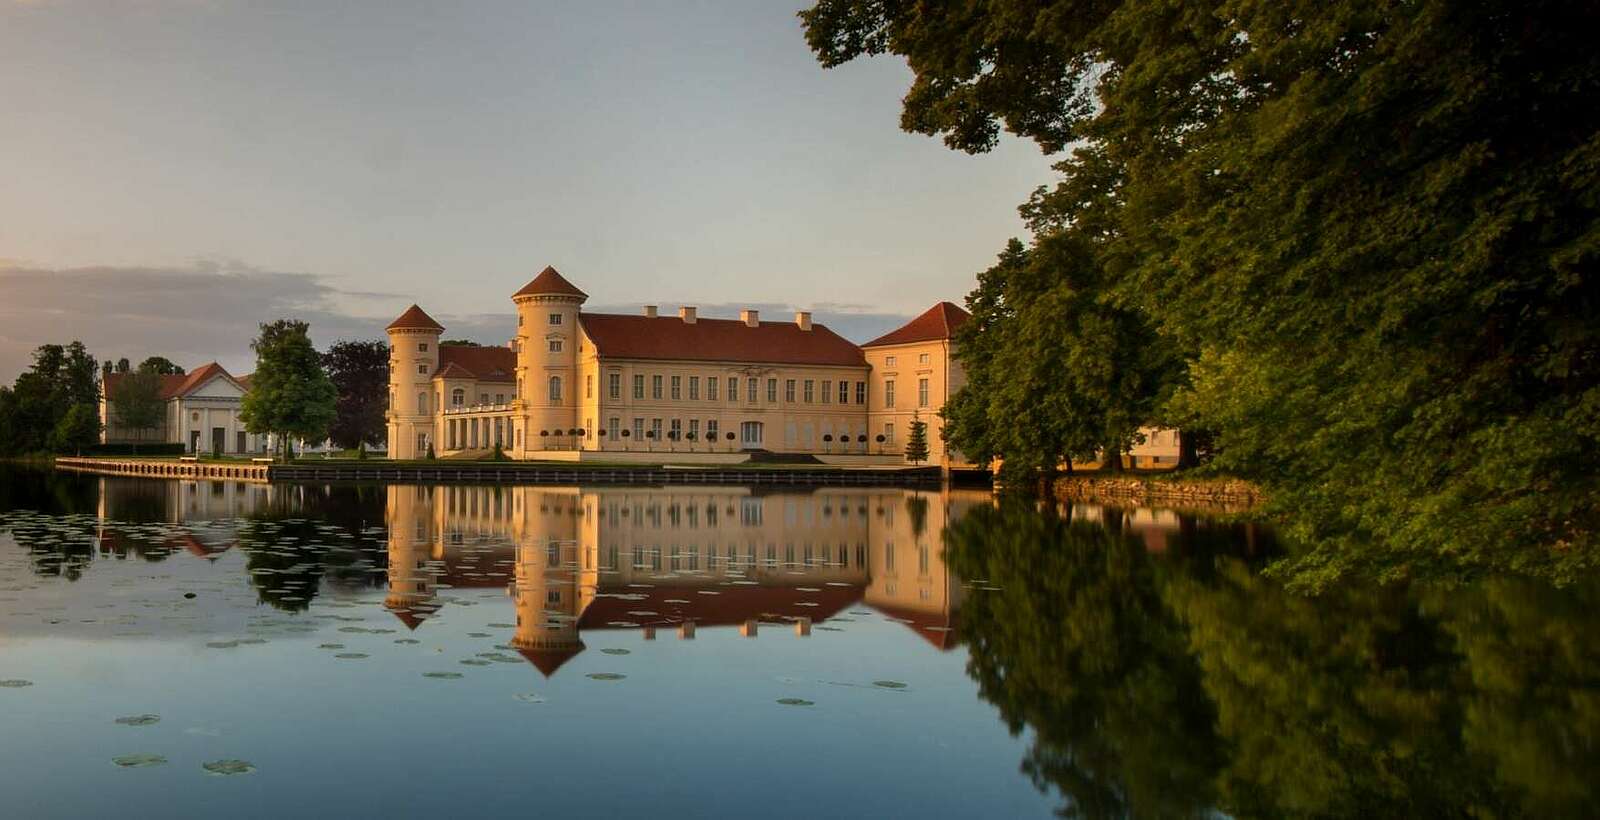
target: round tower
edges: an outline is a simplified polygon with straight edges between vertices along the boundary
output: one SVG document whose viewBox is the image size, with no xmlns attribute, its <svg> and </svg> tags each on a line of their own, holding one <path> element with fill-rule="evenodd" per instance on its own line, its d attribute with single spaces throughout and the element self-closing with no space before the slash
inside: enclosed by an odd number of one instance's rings
<svg viewBox="0 0 1600 820">
<path fill-rule="evenodd" d="M 578 581 L 578 558 L 575 538 L 582 502 L 575 490 L 568 492 L 514 488 L 513 537 L 517 545 L 514 580 L 507 588 L 516 608 L 516 630 L 510 644 L 549 678 L 557 668 L 583 649 L 578 627 L 581 592 Z"/>
<path fill-rule="evenodd" d="M 545 449 L 573 449 L 581 440 L 568 432 L 579 427 L 578 350 L 580 308 L 588 296 L 569 282 L 552 267 L 546 267 L 539 275 L 512 296 L 518 315 L 516 342 L 517 365 L 518 435 L 513 441 L 514 451 L 521 457 L 530 457 Z"/>
<path fill-rule="evenodd" d="M 435 534 L 432 493 L 434 488 L 423 486 L 388 485 L 385 513 L 388 552 L 387 563 L 388 592 L 385 601 L 385 608 L 394 613 L 410 629 L 416 629 L 424 619 L 440 608 L 436 599 L 435 574 L 426 564 L 434 552 Z"/>
<path fill-rule="evenodd" d="M 412 459 L 425 457 L 429 443 L 435 443 L 435 420 L 440 409 L 432 380 L 439 363 L 439 342 L 444 328 L 414 303 L 386 328 L 390 343 L 390 356 L 388 428 L 388 454 L 391 459 Z"/>
</svg>

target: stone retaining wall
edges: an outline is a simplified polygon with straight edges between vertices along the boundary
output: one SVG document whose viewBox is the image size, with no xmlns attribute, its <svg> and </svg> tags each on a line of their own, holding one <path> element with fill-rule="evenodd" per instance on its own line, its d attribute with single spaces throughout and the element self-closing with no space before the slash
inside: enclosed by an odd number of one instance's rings
<svg viewBox="0 0 1600 820">
<path fill-rule="evenodd" d="M 1064 476 L 1056 479 L 1053 490 L 1058 499 L 1081 501 L 1130 502 L 1149 505 L 1222 507 L 1232 509 L 1243 509 L 1258 506 L 1266 500 L 1258 485 L 1238 479 L 1202 479 L 1188 480 L 1165 478 L 1155 479 L 1136 476 Z"/>
</svg>

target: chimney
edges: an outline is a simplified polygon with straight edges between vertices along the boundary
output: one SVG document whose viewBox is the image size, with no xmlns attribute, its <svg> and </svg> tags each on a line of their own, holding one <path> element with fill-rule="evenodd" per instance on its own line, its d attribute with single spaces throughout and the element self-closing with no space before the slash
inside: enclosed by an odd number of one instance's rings
<svg viewBox="0 0 1600 820">
<path fill-rule="evenodd" d="M 801 331 L 810 331 L 812 328 L 812 314 L 808 311 L 797 311 L 795 314 L 795 322 Z"/>
<path fill-rule="evenodd" d="M 741 310 L 740 317 L 743 322 L 748 326 L 753 328 L 759 326 L 759 311 L 754 309 Z"/>
<path fill-rule="evenodd" d="M 655 318 L 658 316 L 657 305 L 645 305 L 643 308 L 643 316 L 650 318 Z"/>
<path fill-rule="evenodd" d="M 697 320 L 697 308 L 693 306 L 681 306 L 679 313 L 680 319 L 686 324 L 695 324 Z"/>
</svg>

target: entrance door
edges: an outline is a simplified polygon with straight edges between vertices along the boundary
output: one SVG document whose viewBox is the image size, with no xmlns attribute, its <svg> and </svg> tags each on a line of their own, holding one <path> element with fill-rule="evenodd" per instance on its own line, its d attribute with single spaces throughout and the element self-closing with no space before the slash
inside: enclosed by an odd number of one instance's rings
<svg viewBox="0 0 1600 820">
<path fill-rule="evenodd" d="M 743 449 L 761 449 L 763 444 L 763 423 L 751 421 L 741 423 L 741 445 Z"/>
<path fill-rule="evenodd" d="M 212 431 L 212 451 L 215 453 L 221 453 L 225 451 L 226 437 L 226 430 L 222 427 L 214 427 Z"/>
<path fill-rule="evenodd" d="M 235 452 L 242 454 L 247 452 L 247 433 L 244 431 L 238 431 L 236 434 L 236 445 Z"/>
</svg>

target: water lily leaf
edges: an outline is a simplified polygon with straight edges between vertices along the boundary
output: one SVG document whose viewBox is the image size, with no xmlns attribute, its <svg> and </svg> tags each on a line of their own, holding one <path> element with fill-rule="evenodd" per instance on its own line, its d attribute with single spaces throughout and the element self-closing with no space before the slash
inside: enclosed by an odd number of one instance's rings
<svg viewBox="0 0 1600 820">
<path fill-rule="evenodd" d="M 594 680 L 603 681 L 615 681 L 625 679 L 626 675 L 616 673 L 602 672 L 597 672 L 593 673 L 589 673 L 586 677 Z"/>
<path fill-rule="evenodd" d="M 246 761 L 234 759 L 226 759 L 202 763 L 202 767 L 209 775 L 218 776 L 227 776 L 253 773 L 256 769 L 254 765 Z"/>
<path fill-rule="evenodd" d="M 117 766 L 125 768 L 137 768 L 164 765 L 168 762 L 164 756 L 155 754 L 132 754 L 113 758 L 112 762 Z"/>
<path fill-rule="evenodd" d="M 881 688 L 894 689 L 904 689 L 908 685 L 902 682 L 887 680 L 873 681 L 873 685 Z"/>
<path fill-rule="evenodd" d="M 517 700 L 521 702 L 538 704 L 547 702 L 546 698 L 536 694 L 530 693 L 519 693 L 512 696 Z"/>
<path fill-rule="evenodd" d="M 344 653 L 339 653 L 334 655 L 334 657 L 342 659 L 361 659 L 368 658 L 369 654 L 358 652 L 346 652 Z"/>
<path fill-rule="evenodd" d="M 463 677 L 462 673 L 454 672 L 424 672 L 422 677 L 437 679 L 459 679 Z"/>
<path fill-rule="evenodd" d="M 143 714 L 139 715 L 119 717 L 114 720 L 114 724 L 129 726 L 144 726 L 154 724 L 160 722 L 160 716 L 153 714 Z"/>
<path fill-rule="evenodd" d="M 814 706 L 814 702 L 805 699 L 789 697 L 777 699 L 777 704 L 795 706 Z"/>
<path fill-rule="evenodd" d="M 34 685 L 32 681 L 21 679 L 7 679 L 5 680 L 0 680 L 0 688 L 21 688 Z"/>
<path fill-rule="evenodd" d="M 603 648 L 600 650 L 603 654 L 614 655 L 625 655 L 632 654 L 630 650 L 623 648 Z"/>
</svg>

